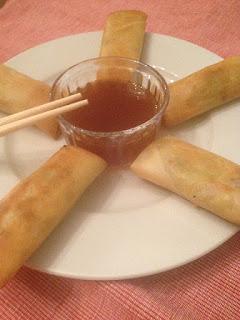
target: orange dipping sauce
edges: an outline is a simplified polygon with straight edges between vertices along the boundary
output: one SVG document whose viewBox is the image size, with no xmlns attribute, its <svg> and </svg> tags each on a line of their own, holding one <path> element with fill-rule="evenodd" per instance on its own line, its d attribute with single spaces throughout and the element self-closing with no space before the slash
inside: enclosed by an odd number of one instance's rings
<svg viewBox="0 0 240 320">
<path fill-rule="evenodd" d="M 83 88 L 79 89 L 84 99 L 88 99 L 89 104 L 77 110 L 64 114 L 63 117 L 70 124 L 80 129 L 85 129 L 81 132 L 75 133 L 73 137 L 67 137 L 75 140 L 74 143 L 82 147 L 99 155 L 112 165 L 116 166 L 131 163 L 145 146 L 146 147 L 156 136 L 158 126 L 154 123 L 147 126 L 142 130 L 139 126 L 151 119 L 158 113 L 159 109 L 155 96 L 150 91 L 135 83 L 129 81 L 111 80 L 97 80 L 89 83 Z"/>
<path fill-rule="evenodd" d="M 83 99 L 88 99 L 88 105 L 79 109 L 68 113 L 64 115 L 64 118 L 75 126 L 87 130 L 101 132 L 109 132 L 125 130 L 135 127 L 147 121 L 157 113 L 158 109 L 155 97 L 151 93 L 149 90 L 143 88 L 139 85 L 129 82 L 109 80 L 97 80 L 91 83 L 88 83 L 86 87 L 80 90 Z"/>
</svg>

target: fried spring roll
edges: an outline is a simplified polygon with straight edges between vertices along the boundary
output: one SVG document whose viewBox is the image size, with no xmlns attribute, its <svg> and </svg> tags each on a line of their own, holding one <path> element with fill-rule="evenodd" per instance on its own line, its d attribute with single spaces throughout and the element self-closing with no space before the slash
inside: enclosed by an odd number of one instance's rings
<svg viewBox="0 0 240 320">
<path fill-rule="evenodd" d="M 226 59 L 220 62 L 205 68 L 169 85 L 170 93 L 170 101 L 164 116 L 163 117 L 163 124 L 167 127 L 172 127 L 185 121 L 240 97 L 240 56 L 234 56 Z"/>
<path fill-rule="evenodd" d="M 173 192 L 174 192 L 198 206 L 208 210 L 222 218 L 230 222 L 240 225 L 240 166 L 232 162 L 217 155 L 184 142 L 169 136 L 155 141 L 144 150 L 132 164 L 131 169 L 139 176 Z"/>
<path fill-rule="evenodd" d="M 143 45 L 145 29 L 147 15 L 141 11 L 129 10 L 123 10 L 114 12 L 108 16 L 105 27 L 104 31 L 101 45 L 100 56 L 117 56 L 139 60 L 141 55 Z"/>
<path fill-rule="evenodd" d="M 67 146 L 62 148 L 37 170 L 31 175 L 18 184 L 0 203 L 0 287 L 3 287 L 6 283 L 41 244 L 59 223 L 69 212 L 80 196 L 99 174 L 106 168 L 106 162 L 96 155 L 82 149 L 70 146 Z"/>
<path fill-rule="evenodd" d="M 20 73 L 9 67 L 4 65 L 0 65 L 0 111 L 8 114 L 12 114 L 17 112 L 22 111 L 26 108 L 28 108 L 42 104 L 49 101 L 50 87 L 46 84 L 40 81 L 31 78 L 25 75 Z M 38 128 L 55 139 L 57 139 L 60 135 L 60 129 L 57 120 L 54 118 L 50 118 L 45 120 L 39 121 L 36 125 Z"/>
</svg>

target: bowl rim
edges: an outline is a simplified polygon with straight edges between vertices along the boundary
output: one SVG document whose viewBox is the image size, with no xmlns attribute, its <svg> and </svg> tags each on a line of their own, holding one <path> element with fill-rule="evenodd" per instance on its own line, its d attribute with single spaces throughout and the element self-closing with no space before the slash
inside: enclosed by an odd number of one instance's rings
<svg viewBox="0 0 240 320">
<path fill-rule="evenodd" d="M 160 82 L 164 93 L 164 99 L 162 104 L 158 112 L 152 117 L 146 121 L 134 127 L 127 129 L 122 130 L 105 132 L 101 131 L 97 131 L 89 130 L 78 127 L 74 125 L 68 121 L 61 115 L 58 116 L 61 128 L 63 126 L 73 130 L 78 134 L 83 134 L 88 136 L 107 137 L 113 137 L 125 135 L 130 135 L 146 127 L 162 116 L 166 109 L 168 105 L 170 97 L 169 88 L 167 83 L 163 76 L 155 68 L 150 65 L 137 60 L 132 59 L 123 57 L 113 56 L 105 56 L 103 57 L 97 57 L 84 60 L 71 66 L 62 72 L 54 81 L 50 91 L 50 101 L 53 101 L 55 99 L 53 97 L 57 86 L 59 81 L 70 71 L 76 67 L 84 64 L 93 62 L 98 61 L 124 61 L 133 63 L 139 65 L 143 66 L 144 68 L 148 68 Z"/>
</svg>

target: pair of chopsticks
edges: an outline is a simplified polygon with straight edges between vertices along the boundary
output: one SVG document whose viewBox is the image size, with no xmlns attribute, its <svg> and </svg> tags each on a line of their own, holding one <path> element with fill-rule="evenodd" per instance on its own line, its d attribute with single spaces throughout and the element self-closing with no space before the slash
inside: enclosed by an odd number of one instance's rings
<svg viewBox="0 0 240 320">
<path fill-rule="evenodd" d="M 75 110 L 88 104 L 88 100 L 80 100 L 82 96 L 80 93 L 77 93 L 45 104 L 28 109 L 6 117 L 0 118 L 0 137 L 24 127 L 30 126 L 41 120 L 59 115 L 63 113 Z"/>
</svg>

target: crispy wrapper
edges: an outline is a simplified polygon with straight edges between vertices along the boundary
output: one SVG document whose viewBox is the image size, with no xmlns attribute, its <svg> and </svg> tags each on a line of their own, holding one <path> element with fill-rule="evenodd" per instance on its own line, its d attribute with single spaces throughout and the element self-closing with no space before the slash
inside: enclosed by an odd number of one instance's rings
<svg viewBox="0 0 240 320">
<path fill-rule="evenodd" d="M 136 60 L 140 60 L 143 45 L 145 29 L 146 22 L 147 18 L 146 14 L 140 11 L 131 10 L 115 11 L 109 15 L 106 22 L 101 45 L 100 56 L 118 56 L 132 59 Z"/>
<path fill-rule="evenodd" d="M 37 170 L 33 174 L 22 181 L 4 198 L 0 201 L 0 287 L 3 287 L 7 282 L 42 243 L 60 222 L 65 217 L 84 191 L 93 181 L 106 167 L 106 162 L 96 155 L 82 149 L 70 146 L 67 146 L 62 148 Z"/>
<path fill-rule="evenodd" d="M 0 65 L 0 111 L 8 114 L 12 114 L 23 110 L 29 108 L 45 103 L 49 101 L 50 86 L 40 81 L 31 78 L 25 75 L 20 73 L 9 67 L 4 65 Z M 38 128 L 55 139 L 59 137 L 61 132 L 58 123 L 57 119 L 53 118 L 48 118 L 48 119 L 39 121 L 36 125 Z"/>
<path fill-rule="evenodd" d="M 169 85 L 170 93 L 170 99 L 169 104 L 163 118 L 163 124 L 167 127 L 172 127 L 185 121 L 208 111 L 240 97 L 240 56 L 234 56 L 226 59 L 220 62 L 205 68 L 190 75 Z"/>
<path fill-rule="evenodd" d="M 147 147 L 132 164 L 131 169 L 139 176 L 173 192 L 174 192 L 198 206 L 208 210 L 222 218 L 230 222 L 240 225 L 240 166 L 222 157 L 172 137 L 168 136 L 157 140 Z"/>
</svg>

